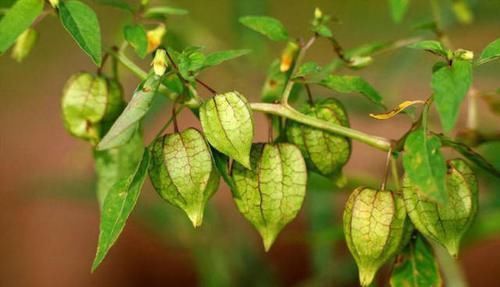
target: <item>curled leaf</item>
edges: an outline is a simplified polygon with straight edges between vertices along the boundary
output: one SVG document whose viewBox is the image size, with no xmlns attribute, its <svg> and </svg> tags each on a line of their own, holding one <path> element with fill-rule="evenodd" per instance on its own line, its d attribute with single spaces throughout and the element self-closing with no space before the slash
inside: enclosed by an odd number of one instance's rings
<svg viewBox="0 0 500 287">
<path fill-rule="evenodd" d="M 446 203 L 439 204 L 425 197 L 425 192 L 419 186 L 415 185 L 411 178 L 405 174 L 403 181 L 403 193 L 405 204 L 412 222 L 422 235 L 429 239 L 439 243 L 445 247 L 452 256 L 457 256 L 461 239 L 469 227 L 477 211 L 478 199 L 478 191 L 477 180 L 473 172 L 467 164 L 462 159 L 456 159 L 448 162 L 448 173 L 446 177 L 447 193 L 448 199 Z"/>
<path fill-rule="evenodd" d="M 253 115 L 249 105 L 245 97 L 235 91 L 217 95 L 203 104 L 200 109 L 200 118 L 203 129 L 209 143 L 218 150 L 239 162 L 250 169 L 250 151 L 254 134 L 254 126 Z"/>
<path fill-rule="evenodd" d="M 414 105 L 419 104 L 424 104 L 425 102 L 426 101 L 419 100 L 416 100 L 412 101 L 405 101 L 401 103 L 390 111 L 385 113 L 377 114 L 369 114 L 371 117 L 380 120 L 384 120 L 389 119 L 393 117 L 403 111 L 407 108 Z"/>
<path fill-rule="evenodd" d="M 149 170 L 149 174 L 154 187 L 161 197 L 171 204 L 183 210 L 187 215 L 191 221 L 194 227 L 201 226 L 205 207 L 209 199 L 217 190 L 219 183 L 219 176 L 216 168 L 212 160 L 210 149 L 203 136 L 200 132 L 192 128 L 183 131 L 183 132 L 166 135 L 155 140 L 152 145 L 152 158 Z"/>
<path fill-rule="evenodd" d="M 341 169 L 347 162 L 351 153 L 351 143 L 350 139 L 317 129 L 292 121 L 287 121 L 286 134 L 289 141 L 297 145 L 301 151 L 307 164 L 309 169 L 330 177 L 340 173 Z M 330 98 L 305 108 L 302 112 L 307 115 L 339 125 L 348 127 L 349 123 L 347 114 L 342 104 L 336 99 Z"/>
<path fill-rule="evenodd" d="M 299 149 L 293 145 L 284 143 L 276 144 L 253 144 L 251 152 L 250 161 L 252 169 L 248 169 L 236 162 L 232 166 L 232 175 L 236 189 L 236 193 L 240 196 L 234 199 L 239 210 L 247 220 L 253 224 L 260 234 L 263 240 L 265 251 L 269 250 L 281 230 L 287 224 L 296 217 L 302 205 L 306 191 L 307 173 L 305 164 Z"/>
<path fill-rule="evenodd" d="M 359 187 L 352 192 L 346 204 L 343 216 L 344 231 L 347 245 L 358 266 L 360 282 L 362 286 L 369 286 L 373 280 L 379 268 L 390 259 L 397 254 L 407 239 L 407 228 L 408 222 L 403 200 L 400 196 L 387 190 L 376 190 L 364 187 Z"/>
</svg>

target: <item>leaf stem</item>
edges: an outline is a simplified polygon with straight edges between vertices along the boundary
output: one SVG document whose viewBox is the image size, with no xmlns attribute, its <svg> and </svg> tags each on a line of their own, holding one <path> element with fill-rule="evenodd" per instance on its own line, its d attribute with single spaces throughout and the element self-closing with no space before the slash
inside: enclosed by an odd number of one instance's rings
<svg viewBox="0 0 500 287">
<path fill-rule="evenodd" d="M 195 81 L 201 85 L 210 92 L 214 95 L 218 94 L 217 93 L 217 91 L 201 80 L 197 78 L 196 77 Z"/>
<path fill-rule="evenodd" d="M 250 103 L 251 107 L 254 111 L 258 111 L 279 116 L 290 119 L 303 124 L 330 132 L 353 139 L 366 144 L 383 151 L 389 151 L 392 145 L 392 141 L 385 138 L 367 134 L 363 132 L 339 125 L 330 123 L 310 116 L 305 115 L 296 110 L 292 107 L 288 105 L 261 103 Z"/>
<path fill-rule="evenodd" d="M 127 57 L 124 53 L 116 51 L 110 48 L 107 52 L 112 56 L 115 58 L 123 65 L 139 78 L 144 81 L 147 77 L 147 73 L 138 66 Z"/>
</svg>

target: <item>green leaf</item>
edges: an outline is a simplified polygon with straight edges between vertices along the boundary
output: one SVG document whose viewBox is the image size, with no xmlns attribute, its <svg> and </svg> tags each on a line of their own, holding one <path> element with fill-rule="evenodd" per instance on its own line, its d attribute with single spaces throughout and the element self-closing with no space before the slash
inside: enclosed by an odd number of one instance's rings
<svg viewBox="0 0 500 287">
<path fill-rule="evenodd" d="M 228 157 L 222 153 L 213 148 L 211 150 L 215 165 L 219 173 L 229 187 L 233 195 L 233 197 L 239 197 L 236 192 L 236 187 L 234 182 L 230 174 L 229 167 L 229 157 Z"/>
<path fill-rule="evenodd" d="M 123 30 L 125 40 L 133 47 L 135 51 L 141 58 L 145 57 L 147 53 L 148 43 L 147 35 L 142 25 L 126 25 Z"/>
<path fill-rule="evenodd" d="M 148 78 L 141 83 L 136 90 L 131 100 L 123 112 L 118 118 L 96 148 L 99 150 L 103 150 L 112 148 L 128 142 L 135 132 L 139 127 L 140 122 L 149 110 L 161 82 L 161 78 L 155 74 L 150 74 Z"/>
<path fill-rule="evenodd" d="M 358 76 L 350 76 L 328 75 L 325 79 L 321 80 L 320 85 L 341 93 L 360 93 L 368 99 L 380 107 L 385 108 L 385 106 L 382 101 L 382 98 L 378 92 L 367 82 L 362 78 Z"/>
<path fill-rule="evenodd" d="M 327 38 L 331 38 L 333 35 L 332 31 L 331 30 L 327 25 L 323 24 L 319 24 L 319 25 L 313 27 L 312 31 L 318 34 L 319 36 Z"/>
<path fill-rule="evenodd" d="M 477 179 L 473 172 L 463 159 L 454 159 L 448 161 L 446 180 L 447 194 L 447 202 L 443 203 L 436 203 L 425 196 L 426 193 L 409 178 L 409 174 L 407 172 L 403 179 L 403 188 L 402 190 L 406 208 L 410 218 L 416 229 L 429 240 L 433 240 L 447 249 L 449 254 L 455 257 L 458 255 L 461 240 L 474 219 L 477 211 L 478 203 L 478 188 Z"/>
<path fill-rule="evenodd" d="M 421 236 L 417 236 L 415 240 L 411 240 L 400 256 L 402 259 L 398 260 L 391 275 L 390 282 L 391 286 L 398 287 L 442 286 L 442 282 L 437 261 L 434 257 L 433 252 L 431 247 Z"/>
<path fill-rule="evenodd" d="M 444 158 L 440 150 L 441 144 L 440 140 L 435 136 L 428 136 L 422 126 L 409 134 L 405 141 L 403 159 L 403 164 L 405 172 L 410 179 L 426 197 L 443 204 L 447 201 L 447 195 L 445 179 L 447 169 Z"/>
<path fill-rule="evenodd" d="M 95 169 L 97 177 L 97 199 L 100 207 L 102 208 L 105 198 L 115 183 L 122 181 L 129 177 L 136 169 L 142 158 L 144 148 L 141 134 L 137 131 L 130 141 L 125 144 L 113 149 L 101 151 L 94 150 Z"/>
<path fill-rule="evenodd" d="M 94 0 L 95 2 L 99 4 L 108 6 L 120 9 L 133 13 L 134 11 L 134 10 L 131 5 L 126 2 L 122 0 Z"/>
<path fill-rule="evenodd" d="M 496 40 L 488 44 L 482 52 L 479 59 L 477 64 L 483 64 L 500 58 L 500 39 L 496 39 Z"/>
<path fill-rule="evenodd" d="M 88 54 L 96 65 L 100 67 L 102 58 L 101 53 L 101 36 L 99 24 L 96 14 L 89 6 L 79 1 L 73 0 L 60 2 L 59 7 L 59 16 L 63 25 L 84 52 Z"/>
<path fill-rule="evenodd" d="M 426 50 L 427 51 L 440 56 L 447 57 L 448 53 L 447 49 L 439 42 L 434 40 L 424 40 L 419 42 L 410 44 L 407 47 L 414 49 Z"/>
<path fill-rule="evenodd" d="M 167 6 L 161 6 L 157 7 L 152 7 L 148 9 L 143 13 L 146 18 L 150 18 L 163 17 L 171 15 L 184 15 L 188 14 L 188 11 L 184 9 L 171 7 Z"/>
<path fill-rule="evenodd" d="M 205 56 L 201 51 L 200 53 L 201 47 L 189 47 L 185 49 L 181 53 L 177 55 L 177 63 L 179 71 L 184 78 L 189 79 L 194 79 L 197 73 L 203 68 L 205 60 Z"/>
<path fill-rule="evenodd" d="M 393 20 L 398 23 L 401 22 L 408 9 L 409 4 L 409 0 L 390 0 L 391 15 Z"/>
<path fill-rule="evenodd" d="M 191 221 L 194 227 L 198 227 L 202 224 L 205 207 L 212 195 L 217 191 L 220 179 L 216 168 L 213 163 L 210 148 L 201 133 L 192 127 L 179 133 L 175 133 L 161 137 L 155 140 L 152 145 L 152 160 L 149 172 L 152 183 L 159 195 L 165 200 L 171 204 L 183 210 Z"/>
<path fill-rule="evenodd" d="M 150 155 L 149 150 L 145 149 L 141 160 L 134 172 L 125 179 L 114 184 L 105 198 L 101 214 L 100 231 L 96 255 L 92 267 L 92 273 L 97 268 L 104 259 L 109 250 L 116 241 L 122 231 L 129 216 L 134 208 L 145 180 L 150 160 Z"/>
<path fill-rule="evenodd" d="M 232 176 L 239 196 L 234 199 L 239 210 L 247 220 L 251 222 L 261 235 L 266 252 L 269 249 L 284 226 L 296 217 L 302 205 L 306 193 L 307 171 L 306 166 L 299 149 L 294 145 L 286 143 L 276 144 L 253 144 L 250 161 L 252 169 L 248 169 L 236 162 L 233 163 Z"/>
<path fill-rule="evenodd" d="M 214 66 L 221 64 L 223 62 L 234 59 L 247 54 L 251 52 L 251 50 L 246 49 L 242 49 L 240 50 L 231 50 L 215 52 L 210 54 L 206 56 L 203 66 L 203 68 Z"/>
<path fill-rule="evenodd" d="M 322 71 L 322 67 L 320 66 L 315 62 L 306 62 L 299 67 L 297 71 L 293 76 L 294 80 L 296 78 L 306 78 L 312 75 L 316 75 Z"/>
<path fill-rule="evenodd" d="M 237 92 L 228 92 L 228 93 L 217 95 L 203 104 L 200 109 L 200 118 L 203 129 L 209 143 L 218 150 L 223 153 L 234 159 L 246 167 L 250 169 L 250 151 L 254 134 L 254 123 L 252 111 L 245 97 Z"/>
<path fill-rule="evenodd" d="M 454 126 L 457 120 L 461 104 L 468 91 L 472 81 L 472 66 L 471 62 L 457 59 L 453 61 L 451 66 L 442 63 L 433 73 L 431 83 L 433 95 L 437 110 L 439 114 L 442 126 L 445 131 L 450 131 Z"/>
<path fill-rule="evenodd" d="M 249 28 L 266 36 L 270 39 L 276 41 L 284 41 L 288 40 L 288 33 L 282 23 L 278 20 L 274 18 L 266 16 L 244 16 L 239 19 L 239 22 Z"/>
<path fill-rule="evenodd" d="M 438 135 L 444 147 L 445 146 L 450 147 L 454 149 L 467 159 L 472 162 L 479 167 L 490 173 L 492 176 L 500 177 L 500 170 L 496 169 L 494 166 L 478 153 L 476 152 L 466 145 L 462 143 L 456 142 L 447 137 L 443 135 Z"/>
<path fill-rule="evenodd" d="M 0 20 L 0 55 L 4 53 L 16 40 L 34 21 L 42 11 L 44 4 L 44 0 L 18 0 L 5 14 Z"/>
</svg>

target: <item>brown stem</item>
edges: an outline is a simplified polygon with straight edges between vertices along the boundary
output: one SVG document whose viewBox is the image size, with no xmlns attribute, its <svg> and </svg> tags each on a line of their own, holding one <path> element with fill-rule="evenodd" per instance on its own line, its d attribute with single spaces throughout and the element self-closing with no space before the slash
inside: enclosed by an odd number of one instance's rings
<svg viewBox="0 0 500 287">
<path fill-rule="evenodd" d="M 196 82 L 200 84 L 210 92 L 214 95 L 218 95 L 217 94 L 216 90 L 211 87 L 207 84 L 201 80 L 197 78 L 196 77 Z"/>
<path fill-rule="evenodd" d="M 380 188 L 381 191 L 384 191 L 385 189 L 388 176 L 389 172 L 389 165 L 391 160 L 392 154 L 392 146 L 387 153 L 387 156 L 385 164 L 383 181 L 382 182 Z"/>
<path fill-rule="evenodd" d="M 180 132 L 179 131 L 177 119 L 176 107 L 176 103 L 174 102 L 172 105 L 172 115 L 174 131 L 176 133 Z"/>
<path fill-rule="evenodd" d="M 344 51 L 344 50 L 337 40 L 332 36 L 330 39 L 334 51 L 341 60 L 346 63 L 349 64 L 351 63 L 351 60 L 346 57 Z"/>
<path fill-rule="evenodd" d="M 305 83 L 304 85 L 307 93 L 308 99 L 309 104 L 312 106 L 314 105 L 314 101 L 312 95 L 310 87 L 308 83 Z"/>
</svg>

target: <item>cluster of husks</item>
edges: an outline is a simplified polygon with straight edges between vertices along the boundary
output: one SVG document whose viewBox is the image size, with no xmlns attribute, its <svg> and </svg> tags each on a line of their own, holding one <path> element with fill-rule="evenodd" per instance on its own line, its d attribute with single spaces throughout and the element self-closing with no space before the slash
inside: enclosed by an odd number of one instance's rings
<svg viewBox="0 0 500 287">
<path fill-rule="evenodd" d="M 476 178 L 469 166 L 461 158 L 448 161 L 448 173 L 446 179 L 448 199 L 446 204 L 439 204 L 429 199 L 405 176 L 403 181 L 404 185 L 402 195 L 386 190 L 379 191 L 363 187 L 355 189 L 347 201 L 344 213 L 344 230 L 348 247 L 358 266 L 361 285 L 368 286 L 372 281 L 378 269 L 390 259 L 400 252 L 409 239 L 413 226 L 425 237 L 440 244 L 446 248 L 451 255 L 457 256 L 461 239 L 471 223 L 477 210 L 478 195 Z"/>
</svg>

